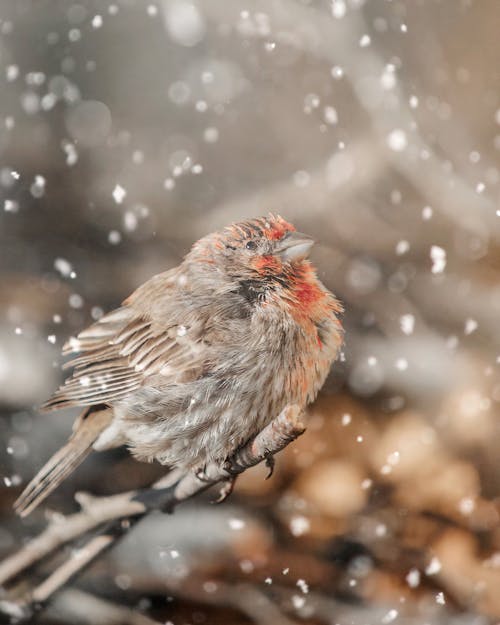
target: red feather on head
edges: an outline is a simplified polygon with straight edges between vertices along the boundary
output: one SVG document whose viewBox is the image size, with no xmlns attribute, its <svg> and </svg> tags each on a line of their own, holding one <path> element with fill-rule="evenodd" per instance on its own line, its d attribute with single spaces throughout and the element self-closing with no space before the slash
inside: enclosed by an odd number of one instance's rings
<svg viewBox="0 0 500 625">
<path fill-rule="evenodd" d="M 274 215 L 270 212 L 268 218 L 263 225 L 264 225 L 263 230 L 264 235 L 270 240 L 278 240 L 282 238 L 287 232 L 291 232 L 296 231 L 295 227 L 284 219 L 279 215 Z"/>
</svg>

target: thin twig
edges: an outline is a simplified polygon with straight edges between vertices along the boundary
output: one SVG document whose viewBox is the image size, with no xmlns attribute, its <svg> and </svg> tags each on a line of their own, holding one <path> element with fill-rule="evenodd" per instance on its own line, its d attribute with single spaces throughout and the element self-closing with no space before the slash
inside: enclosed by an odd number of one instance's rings
<svg viewBox="0 0 500 625">
<path fill-rule="evenodd" d="M 93 625 L 97 623 L 101 625 L 160 625 L 160 623 L 131 608 L 114 603 L 110 601 L 76 589 L 68 589 L 58 594 L 50 608 L 44 616 L 50 622 L 79 623 Z"/>
<path fill-rule="evenodd" d="M 47 578 L 32 591 L 31 596 L 32 601 L 36 603 L 43 603 L 56 591 L 68 582 L 73 576 L 77 572 L 81 570 L 110 545 L 114 540 L 113 534 L 105 534 L 99 535 L 90 540 L 84 547 L 73 552 L 71 558 L 67 560 L 60 566 Z"/>
<path fill-rule="evenodd" d="M 218 581 L 212 585 L 210 592 L 206 592 L 200 584 L 190 583 L 190 579 L 177 586 L 173 591 L 177 596 L 189 601 L 194 601 L 209 605 L 231 607 L 245 615 L 253 622 L 259 625 L 295 625 L 297 621 L 290 619 L 281 609 L 279 603 L 273 600 L 264 592 L 253 585 L 246 583 L 229 584 L 222 581 Z"/>
</svg>

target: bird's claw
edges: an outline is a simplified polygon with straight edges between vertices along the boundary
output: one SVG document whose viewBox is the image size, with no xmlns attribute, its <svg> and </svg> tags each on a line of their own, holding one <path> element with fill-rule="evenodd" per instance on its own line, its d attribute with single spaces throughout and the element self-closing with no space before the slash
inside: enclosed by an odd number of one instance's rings
<svg viewBox="0 0 500 625">
<path fill-rule="evenodd" d="M 205 483 L 208 483 L 212 481 L 209 477 L 206 472 L 206 468 L 207 467 L 203 466 L 195 470 L 195 475 L 198 480 Z"/>
<path fill-rule="evenodd" d="M 271 454 L 270 454 L 266 456 L 265 463 L 269 470 L 269 472 L 265 479 L 269 479 L 273 475 L 275 466 L 275 460 L 273 455 Z"/>
<path fill-rule="evenodd" d="M 218 496 L 212 503 L 217 504 L 221 503 L 226 500 L 233 491 L 235 482 L 236 482 L 237 476 L 232 476 L 223 482 L 220 488 Z"/>
</svg>

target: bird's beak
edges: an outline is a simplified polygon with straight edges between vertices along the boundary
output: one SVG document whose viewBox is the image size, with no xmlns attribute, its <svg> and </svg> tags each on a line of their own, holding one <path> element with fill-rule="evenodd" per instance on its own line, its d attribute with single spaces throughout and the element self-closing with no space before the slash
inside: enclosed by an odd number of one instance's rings
<svg viewBox="0 0 500 625">
<path fill-rule="evenodd" d="M 293 262 L 305 259 L 308 255 L 315 241 L 308 235 L 294 231 L 287 234 L 282 240 L 278 242 L 275 251 L 277 255 L 279 255 L 284 262 Z"/>
</svg>

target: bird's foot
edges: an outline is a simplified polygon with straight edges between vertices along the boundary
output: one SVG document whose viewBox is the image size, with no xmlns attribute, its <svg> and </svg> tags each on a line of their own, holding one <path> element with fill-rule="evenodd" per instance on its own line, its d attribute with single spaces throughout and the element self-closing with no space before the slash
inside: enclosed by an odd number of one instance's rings
<svg viewBox="0 0 500 625">
<path fill-rule="evenodd" d="M 221 503 L 226 500 L 233 491 L 235 482 L 236 482 L 237 476 L 232 476 L 223 482 L 220 487 L 218 497 L 211 503 L 217 504 Z"/>
<path fill-rule="evenodd" d="M 274 455 L 270 454 L 266 456 L 265 463 L 269 470 L 269 472 L 265 479 L 267 480 L 268 479 L 273 475 L 275 466 L 275 460 Z"/>
<path fill-rule="evenodd" d="M 206 472 L 206 465 L 204 465 L 194 470 L 196 478 L 200 481 L 204 483 L 209 483 L 213 481 L 209 477 Z"/>
</svg>

